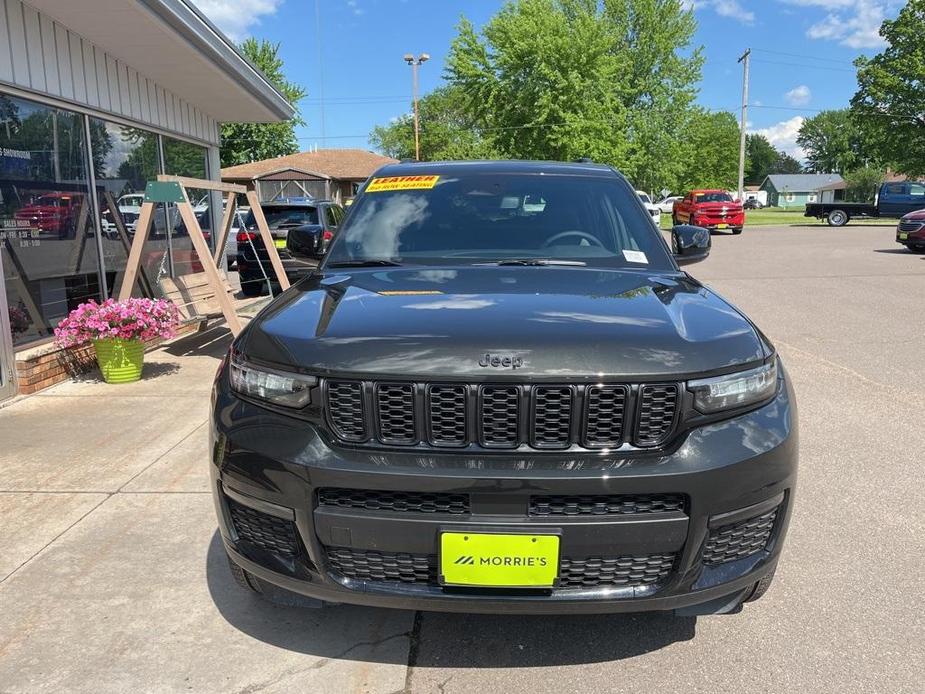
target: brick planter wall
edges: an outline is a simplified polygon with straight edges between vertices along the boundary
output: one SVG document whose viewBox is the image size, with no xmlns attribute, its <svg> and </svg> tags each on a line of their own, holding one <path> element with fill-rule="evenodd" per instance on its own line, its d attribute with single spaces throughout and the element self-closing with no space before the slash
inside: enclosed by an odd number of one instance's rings
<svg viewBox="0 0 925 694">
<path fill-rule="evenodd" d="M 32 394 L 73 377 L 98 369 L 92 345 L 63 349 L 52 344 L 48 344 L 25 350 L 16 354 L 16 368 L 18 380 L 18 390 L 21 395 Z M 198 322 L 181 325 L 177 332 L 178 337 L 195 332 L 200 328 Z M 145 344 L 146 352 L 163 344 L 164 340 L 152 340 Z"/>
</svg>

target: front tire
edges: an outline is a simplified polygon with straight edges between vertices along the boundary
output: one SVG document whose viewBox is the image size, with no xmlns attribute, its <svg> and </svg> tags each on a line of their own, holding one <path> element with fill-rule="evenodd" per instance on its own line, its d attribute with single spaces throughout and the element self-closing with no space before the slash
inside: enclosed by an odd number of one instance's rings
<svg viewBox="0 0 925 694">
<path fill-rule="evenodd" d="M 844 210 L 838 209 L 830 211 L 826 218 L 827 224 L 833 227 L 841 227 L 848 223 L 850 216 Z"/>
<path fill-rule="evenodd" d="M 237 585 L 246 591 L 268 602 L 281 607 L 295 607 L 313 609 L 320 609 L 331 603 L 327 603 L 323 601 L 298 594 L 273 585 L 258 578 L 238 565 L 228 556 L 229 569 Z"/>
<path fill-rule="evenodd" d="M 734 235 L 738 235 L 742 233 L 743 229 L 743 227 L 736 227 L 732 229 L 733 236 Z"/>
<path fill-rule="evenodd" d="M 907 248 L 910 252 L 917 254 L 921 254 L 925 253 L 925 246 L 921 245 L 908 245 Z"/>
</svg>

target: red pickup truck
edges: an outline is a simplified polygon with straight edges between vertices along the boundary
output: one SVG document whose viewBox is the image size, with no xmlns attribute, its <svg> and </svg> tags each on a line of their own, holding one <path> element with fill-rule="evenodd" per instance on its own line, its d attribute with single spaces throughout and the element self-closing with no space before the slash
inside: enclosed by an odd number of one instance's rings
<svg viewBox="0 0 925 694">
<path fill-rule="evenodd" d="M 721 190 L 693 190 L 673 204 L 672 217 L 674 225 L 689 224 L 707 228 L 711 230 L 721 230 L 730 229 L 733 234 L 741 234 L 745 221 L 745 214 L 742 204 L 735 201 L 728 192 Z"/>
<path fill-rule="evenodd" d="M 37 198 L 29 205 L 23 207 L 14 213 L 17 220 L 28 220 L 34 229 L 56 234 L 63 239 L 73 237 L 75 230 L 83 197 L 82 193 L 48 193 Z"/>
</svg>

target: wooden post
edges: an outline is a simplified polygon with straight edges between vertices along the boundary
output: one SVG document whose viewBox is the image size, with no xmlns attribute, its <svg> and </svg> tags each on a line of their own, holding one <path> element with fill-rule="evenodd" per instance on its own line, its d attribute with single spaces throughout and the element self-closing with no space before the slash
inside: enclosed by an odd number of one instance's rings
<svg viewBox="0 0 925 694">
<path fill-rule="evenodd" d="M 228 200 L 225 210 L 221 228 L 221 232 L 216 241 L 214 252 L 214 261 L 217 267 L 221 267 L 220 262 L 224 255 L 225 247 L 228 237 L 232 227 L 237 205 L 236 193 L 227 192 Z"/>
<path fill-rule="evenodd" d="M 279 255 L 261 207 L 256 191 L 250 188 L 246 194 L 251 210 L 256 222 L 268 254 L 272 266 L 274 270 L 282 290 L 286 290 L 291 287 L 283 267 Z"/>
<path fill-rule="evenodd" d="M 130 298 L 136 277 L 140 266 L 143 249 L 148 237 L 153 218 L 155 203 L 151 202 L 144 202 L 141 207 L 139 217 L 136 223 L 136 229 L 127 261 L 118 298 L 121 301 Z"/>
<path fill-rule="evenodd" d="M 231 333 L 235 337 L 240 333 L 242 326 L 234 308 L 232 300 L 228 293 L 225 282 L 219 274 L 193 210 L 188 198 L 183 202 L 176 203 L 177 208 L 205 272 L 207 278 L 212 286 Z M 184 197 L 187 197 L 184 188 Z"/>
</svg>

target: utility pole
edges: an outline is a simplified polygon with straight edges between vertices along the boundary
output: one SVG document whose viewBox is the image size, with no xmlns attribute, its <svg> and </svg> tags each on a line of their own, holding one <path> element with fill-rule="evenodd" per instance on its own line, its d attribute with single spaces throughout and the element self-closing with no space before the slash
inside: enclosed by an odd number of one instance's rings
<svg viewBox="0 0 925 694">
<path fill-rule="evenodd" d="M 410 53 L 402 56 L 406 63 L 412 67 L 413 95 L 414 128 L 415 144 L 415 157 L 416 161 L 420 161 L 420 148 L 419 125 L 418 102 L 418 67 L 431 58 L 428 53 L 422 53 L 416 58 Z"/>
<path fill-rule="evenodd" d="M 320 119 L 321 141 L 327 145 L 326 139 L 325 116 L 324 81 L 324 56 L 322 40 L 323 33 L 321 27 L 321 23 L 320 0 L 315 0 L 316 37 L 315 42 L 318 51 L 319 79 L 320 115 Z"/>
<path fill-rule="evenodd" d="M 736 62 L 743 63 L 744 74 L 743 75 L 743 95 L 740 128 L 740 143 L 738 177 L 738 198 L 739 202 L 744 202 L 744 179 L 745 157 L 746 135 L 746 128 L 748 101 L 749 75 L 749 61 L 751 51 L 749 47 Z"/>
</svg>

